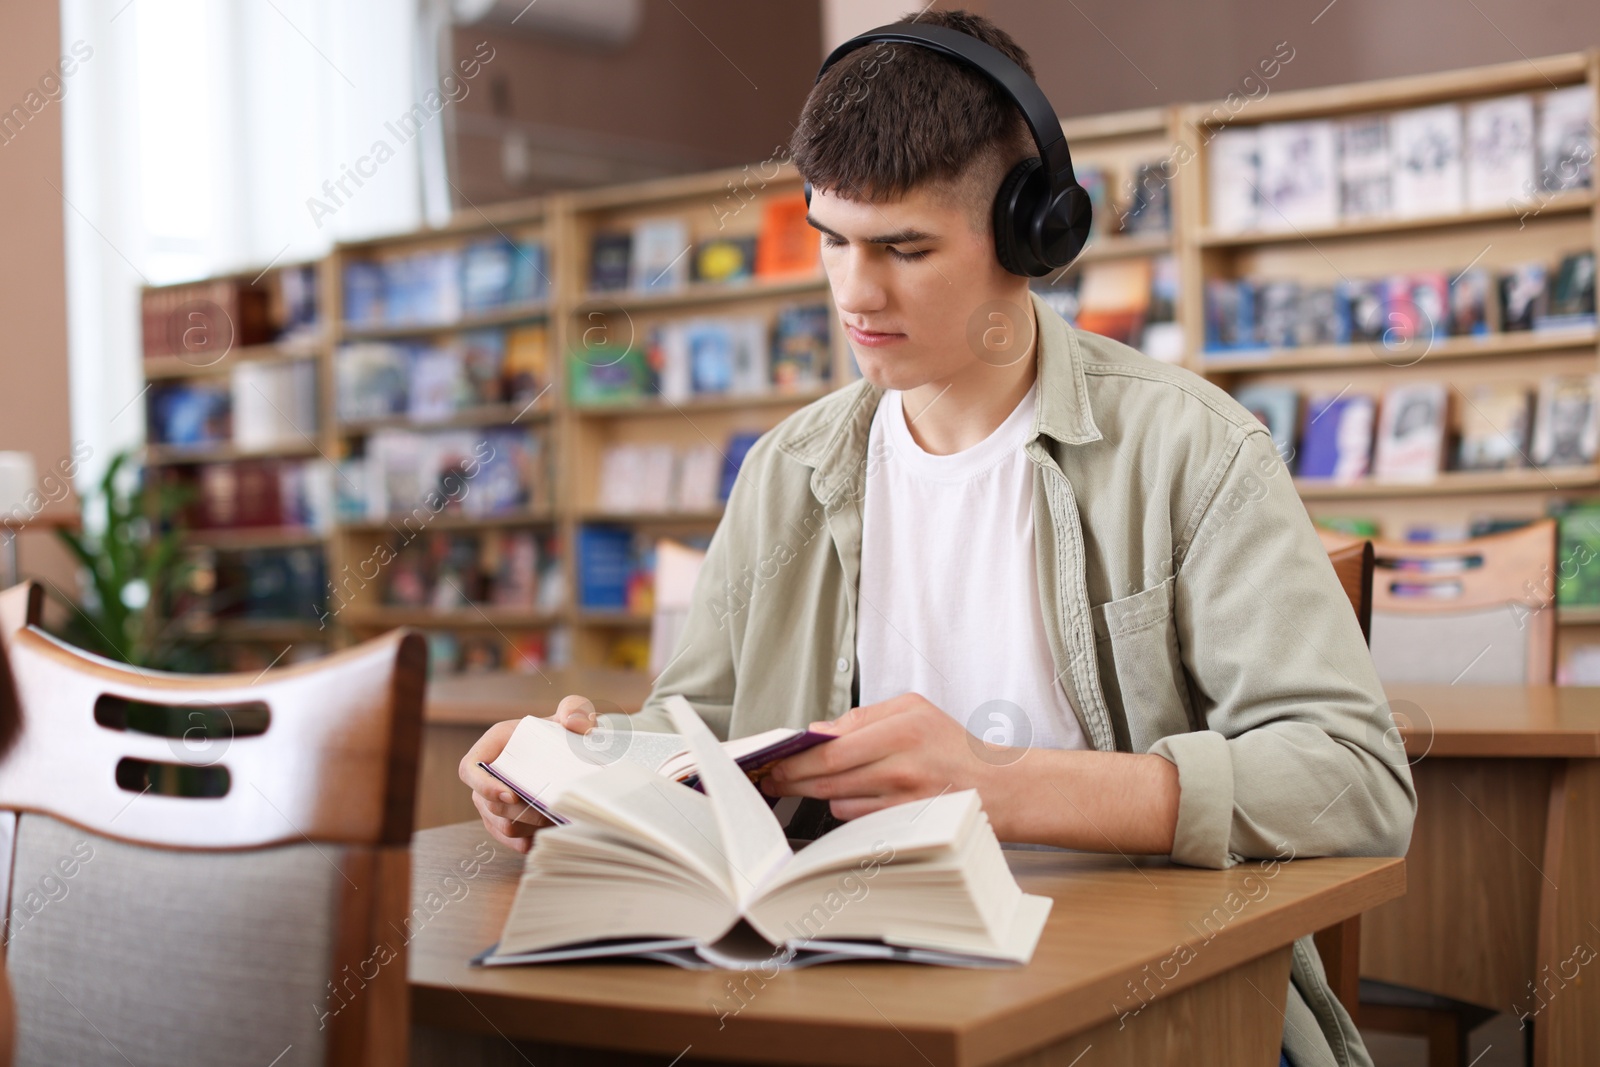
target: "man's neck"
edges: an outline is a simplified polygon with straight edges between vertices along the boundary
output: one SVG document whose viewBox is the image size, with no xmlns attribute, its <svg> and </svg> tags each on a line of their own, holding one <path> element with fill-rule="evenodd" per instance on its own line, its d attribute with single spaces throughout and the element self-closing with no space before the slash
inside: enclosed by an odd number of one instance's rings
<svg viewBox="0 0 1600 1067">
<path fill-rule="evenodd" d="M 916 443 L 929 454 L 946 455 L 966 450 L 988 437 L 1016 408 L 1036 379 L 1038 354 L 1038 327 L 1029 301 L 1029 323 L 1032 339 L 1025 354 L 1003 363 L 974 359 L 961 372 L 903 392 L 902 403 L 908 429 Z"/>
</svg>

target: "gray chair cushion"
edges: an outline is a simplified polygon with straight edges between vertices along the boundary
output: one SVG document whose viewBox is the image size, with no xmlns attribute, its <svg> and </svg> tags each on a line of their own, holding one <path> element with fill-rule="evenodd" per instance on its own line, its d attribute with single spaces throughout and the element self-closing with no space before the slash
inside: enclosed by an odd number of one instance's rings
<svg viewBox="0 0 1600 1067">
<path fill-rule="evenodd" d="M 328 999 L 334 928 L 344 877 L 334 866 L 344 859 L 340 847 L 304 844 L 254 851 L 201 853 L 132 846 L 77 829 L 47 816 L 24 814 L 18 823 L 7 966 L 14 988 L 18 1020 L 17 1067 L 107 1064 L 235 1065 L 256 1067 L 322 1064 L 325 1057 L 324 1012 L 342 1002 Z"/>
<path fill-rule="evenodd" d="M 1529 632 L 1510 604 L 1457 612 L 1397 613 L 1373 613 L 1371 624 L 1371 654 L 1381 681 L 1400 683 L 1526 684 L 1529 667 Z"/>
</svg>

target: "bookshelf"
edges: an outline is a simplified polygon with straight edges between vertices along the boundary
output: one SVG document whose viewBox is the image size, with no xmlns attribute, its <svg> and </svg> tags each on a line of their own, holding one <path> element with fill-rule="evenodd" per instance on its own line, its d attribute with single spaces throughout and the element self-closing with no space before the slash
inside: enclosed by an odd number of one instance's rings
<svg viewBox="0 0 1600 1067">
<path fill-rule="evenodd" d="M 704 479 L 689 473 L 729 467 L 741 456 L 734 441 L 764 432 L 796 410 L 856 376 L 809 226 L 796 240 L 803 250 L 781 271 L 766 273 L 761 245 L 774 239 L 767 213 L 786 204 L 803 215 L 803 181 L 792 165 L 769 164 L 574 193 L 565 201 L 565 246 L 573 250 L 565 272 L 568 391 L 562 400 L 562 481 L 570 490 L 562 501 L 562 541 L 575 549 L 569 556 L 574 665 L 642 669 L 648 656 L 649 596 L 595 597 L 586 576 L 597 558 L 612 558 L 625 537 L 637 548 L 664 536 L 704 546 L 722 516 L 721 492 L 707 494 Z M 745 323 L 774 362 L 726 391 L 701 390 L 697 345 L 717 345 L 717 327 L 697 336 L 701 323 L 722 321 L 732 333 Z M 663 363 L 656 391 L 634 390 L 612 397 L 593 397 L 582 381 L 604 371 L 618 347 L 644 347 Z M 809 307 L 826 325 L 826 354 L 787 377 L 780 371 L 781 319 Z M 652 226 L 663 231 L 662 252 L 648 267 L 640 257 L 645 242 L 634 236 L 634 258 L 627 284 L 601 290 L 596 282 L 622 282 L 598 271 L 591 255 L 606 234 L 647 233 Z M 645 470 L 663 471 L 669 449 L 680 489 L 674 493 L 608 494 L 607 463 L 626 470 L 620 456 L 651 457 Z M 723 280 L 705 280 L 698 259 L 714 240 L 755 244 L 754 262 Z M 684 361 L 681 345 L 688 348 L 687 366 L 674 373 L 671 361 Z"/>
<path fill-rule="evenodd" d="M 326 324 L 327 273 L 321 262 L 269 266 L 189 283 L 145 288 L 141 298 L 147 440 L 141 455 L 148 481 L 184 487 L 190 498 L 175 523 L 182 531 L 187 580 L 167 609 L 176 617 L 174 631 L 219 669 L 264 666 L 286 651 L 279 641 L 296 646 L 290 661 L 333 648 L 332 633 L 317 626 L 314 601 L 327 563 L 326 529 L 316 475 L 308 474 L 332 444 L 317 396 L 328 351 Z"/>
<path fill-rule="evenodd" d="M 1532 519 L 1565 501 L 1600 496 L 1600 471 L 1591 465 L 1537 467 L 1530 458 L 1532 443 L 1520 446 L 1524 464 L 1504 470 L 1456 469 L 1454 445 L 1480 387 L 1536 387 L 1547 377 L 1600 373 L 1600 339 L 1592 322 L 1567 329 L 1504 330 L 1497 310 L 1497 279 L 1529 262 L 1545 263 L 1553 282 L 1563 255 L 1600 251 L 1600 220 L 1594 187 L 1537 192 L 1532 188 L 1499 204 L 1471 199 L 1472 182 L 1464 172 L 1462 206 L 1436 212 L 1424 204 L 1403 216 L 1318 218 L 1313 222 L 1267 214 L 1275 202 L 1255 188 L 1263 224 L 1238 226 L 1231 207 L 1228 164 L 1218 101 L 1180 107 L 1176 126 L 1191 162 L 1179 175 L 1181 270 L 1185 292 L 1195 294 L 1181 309 L 1189 368 L 1232 392 L 1246 386 L 1285 387 L 1305 397 L 1366 393 L 1379 400 L 1394 388 L 1438 382 L 1447 385 L 1446 468 L 1423 482 L 1365 477 L 1347 485 L 1299 476 L 1295 484 L 1313 518 L 1375 521 L 1382 536 L 1398 540 L 1415 528 L 1465 529 L 1475 520 Z M 1207 351 L 1209 284 L 1259 279 L 1258 296 L 1273 282 L 1297 283 L 1302 293 L 1335 286 L 1356 292 L 1367 280 L 1444 274 L 1454 286 L 1471 269 L 1489 278 L 1488 333 L 1455 337 L 1439 329 L 1348 343 Z M 1271 95 L 1252 102 L 1223 126 L 1257 132 L 1263 160 L 1269 144 L 1268 124 L 1340 122 L 1387 114 L 1393 139 L 1396 114 L 1437 105 L 1460 107 L 1463 145 L 1470 136 L 1473 107 L 1515 96 L 1532 100 L 1535 167 L 1547 92 L 1559 88 L 1587 94 L 1592 117 L 1600 114 L 1600 52 L 1592 51 L 1460 71 Z M 1573 643 L 1600 640 L 1600 610 L 1562 609 L 1562 655 Z M 1271 189 L 1265 161 L 1257 178 Z"/>
<path fill-rule="evenodd" d="M 178 445 L 153 439 L 145 454 L 152 471 L 193 471 L 205 465 L 270 460 L 326 462 L 333 496 L 352 491 L 353 464 L 394 433 L 451 434 L 466 442 L 510 431 L 540 434 L 543 486 L 536 499 L 486 515 L 448 508 L 426 520 L 344 510 L 330 529 L 265 528 L 195 532 L 191 544 L 211 552 L 321 546 L 338 609 L 312 636 L 326 646 L 404 625 L 503 645 L 498 686 L 520 667 L 549 678 L 568 672 L 638 670 L 648 641 L 647 603 L 586 602 L 580 546 L 594 529 L 643 542 L 658 537 L 705 541 L 722 518 L 721 497 L 609 499 L 603 489 L 608 452 L 670 449 L 680 475 L 690 455 L 722 461 L 736 436 L 759 433 L 857 375 L 821 268 L 711 282 L 686 269 L 709 238 L 757 238 L 769 206 L 800 197 L 802 181 L 793 168 L 770 163 L 587 190 L 465 212 L 447 227 L 340 245 L 316 265 L 323 329 L 314 336 L 233 345 L 225 361 L 191 353 L 155 354 L 145 362 L 152 392 L 171 384 L 226 383 L 239 365 L 314 362 L 317 370 L 317 427 L 301 439 L 242 448 L 227 440 Z M 1538 194 L 1522 203 L 1415 215 L 1231 230 L 1210 218 L 1218 102 L 1062 119 L 1080 175 L 1095 174 L 1108 202 L 1086 250 L 1069 270 L 1034 284 L 1052 304 L 1125 267 L 1152 279 L 1170 255 L 1176 286 L 1161 355 L 1231 391 L 1246 385 L 1286 386 L 1301 393 L 1382 392 L 1402 384 L 1448 382 L 1453 410 L 1474 387 L 1600 372 L 1600 332 L 1593 327 L 1432 337 L 1432 341 L 1324 343 L 1207 352 L 1206 283 L 1250 278 L 1295 280 L 1305 286 L 1474 266 L 1490 274 L 1600 245 L 1594 187 Z M 1459 526 L 1477 517 L 1534 518 L 1559 501 L 1600 496 L 1600 468 L 1446 470 L 1425 482 L 1295 480 L 1313 517 L 1373 519 L 1392 538 L 1414 525 Z M 675 384 L 665 397 L 644 387 L 594 391 L 618 350 L 658 360 L 702 320 L 759 320 L 768 331 L 785 308 L 823 307 L 828 325 L 825 378 L 712 391 Z M 1600 53 L 1582 53 L 1461 71 L 1270 95 L 1251 101 L 1225 124 L 1231 128 L 1347 118 L 1569 87 L 1600 91 Z M 339 401 L 342 351 L 446 348 L 519 331 L 543 340 L 520 351 L 530 377 L 520 392 L 458 398 L 454 405 L 343 410 Z M 418 541 L 531 534 L 547 567 L 531 603 L 393 603 L 380 580 L 353 581 L 391 541 L 426 527 Z M 372 311 L 372 266 L 454 255 L 491 240 L 541 246 L 543 284 L 501 304 L 473 300 L 408 316 Z M 596 238 L 620 233 L 662 254 L 645 286 L 631 273 L 597 285 Z M 1152 163 L 1171 218 L 1165 229 L 1118 232 L 1136 184 L 1150 185 Z M 213 638 L 286 638 L 304 622 L 217 620 L 196 628 Z M 1600 609 L 1565 609 L 1562 638 L 1600 641 Z M 1134 344 L 1157 356 L 1148 323 Z"/>
<path fill-rule="evenodd" d="M 563 656 L 565 619 L 560 609 L 558 516 L 556 509 L 556 364 L 561 342 L 554 268 L 560 260 L 552 204 L 542 198 L 460 216 L 447 227 L 337 245 L 328 259 L 333 280 L 325 414 L 332 428 L 338 514 L 332 537 L 330 611 L 344 640 L 362 640 L 398 626 L 416 627 L 429 635 L 432 673 L 446 676 L 463 670 L 531 672 Z"/>
</svg>

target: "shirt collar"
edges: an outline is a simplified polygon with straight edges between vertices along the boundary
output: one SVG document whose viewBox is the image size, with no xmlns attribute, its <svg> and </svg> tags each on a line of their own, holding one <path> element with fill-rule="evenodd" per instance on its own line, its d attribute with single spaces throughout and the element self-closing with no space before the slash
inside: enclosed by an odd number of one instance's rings
<svg viewBox="0 0 1600 1067">
<path fill-rule="evenodd" d="M 866 454 L 872 418 L 883 389 L 863 380 L 818 403 L 820 418 L 797 420 L 775 443 L 777 448 L 813 469 L 811 487 L 820 502 L 831 505 L 870 461 Z M 1076 330 L 1030 289 L 1029 295 L 1039 324 L 1036 410 L 1031 440 L 1043 435 L 1063 444 L 1082 444 L 1102 439 L 1089 404 L 1082 352 Z"/>
</svg>

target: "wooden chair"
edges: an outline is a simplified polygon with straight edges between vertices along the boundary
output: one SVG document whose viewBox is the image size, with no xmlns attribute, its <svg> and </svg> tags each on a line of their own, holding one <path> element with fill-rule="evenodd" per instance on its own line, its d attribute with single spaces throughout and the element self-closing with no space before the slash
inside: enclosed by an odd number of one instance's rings
<svg viewBox="0 0 1600 1067">
<path fill-rule="evenodd" d="M 1328 531 L 1319 531 L 1359 617 L 1366 611 L 1364 625 L 1381 677 L 1388 681 L 1550 682 L 1553 677 L 1555 635 L 1554 580 L 1556 561 L 1556 523 L 1547 519 L 1520 529 L 1458 543 L 1365 542 Z M 1490 1008 L 1383 982 L 1359 979 L 1359 925 L 1353 920 L 1317 934 L 1317 944 L 1339 997 L 1359 1023 L 1373 1030 L 1423 1036 L 1428 1042 L 1430 1067 L 1466 1067 L 1470 1032 L 1497 1014 Z M 1366 544 L 1366 603 L 1357 601 L 1355 549 Z M 1351 982 L 1359 1003 L 1359 1015 L 1346 996 Z M 1461 661 L 1474 655 L 1474 647 L 1482 650 L 1462 668 Z M 1339 944 L 1325 949 L 1324 938 Z"/>
<path fill-rule="evenodd" d="M 1518 529 L 1461 542 L 1416 543 L 1377 541 L 1372 609 L 1371 644 L 1379 676 L 1386 682 L 1489 684 L 1552 683 L 1554 676 L 1556 617 L 1553 586 L 1556 570 L 1556 522 L 1546 519 Z"/>
<path fill-rule="evenodd" d="M 425 641 L 415 632 L 397 631 L 316 662 L 251 675 L 187 676 L 138 670 L 81 652 L 37 629 L 37 591 L 26 584 L 0 594 L 0 623 L 13 627 L 0 635 L 16 737 L 0 759 L 0 900 L 8 920 L 4 962 L 16 998 L 17 1067 L 67 1063 L 270 1064 L 294 1047 L 292 1063 L 405 1064 L 410 1033 L 405 943 L 410 929 L 409 848 L 426 664 Z"/>
<path fill-rule="evenodd" d="M 1350 602 L 1364 637 L 1370 641 L 1370 629 L 1374 550 L 1370 541 L 1325 530 L 1318 530 L 1343 589 Z M 1360 1022 L 1359 971 L 1360 917 L 1357 916 L 1317 932 L 1314 939 L 1332 989 L 1353 1020 Z"/>
</svg>

